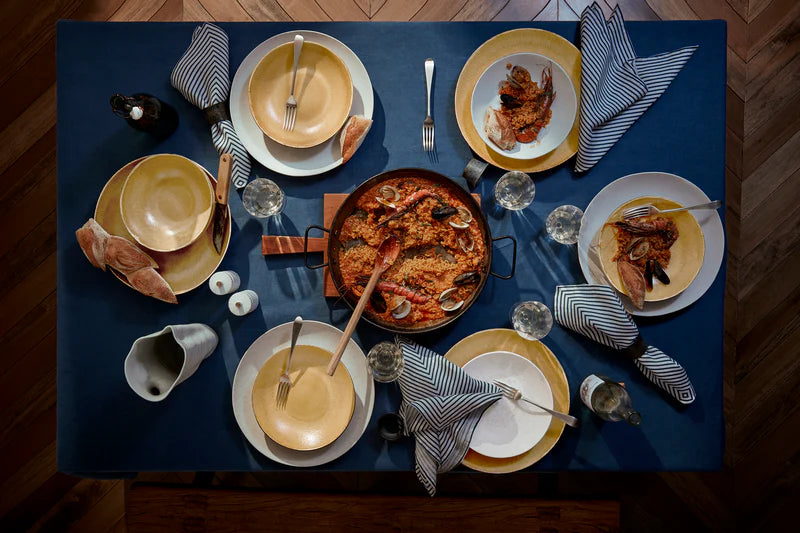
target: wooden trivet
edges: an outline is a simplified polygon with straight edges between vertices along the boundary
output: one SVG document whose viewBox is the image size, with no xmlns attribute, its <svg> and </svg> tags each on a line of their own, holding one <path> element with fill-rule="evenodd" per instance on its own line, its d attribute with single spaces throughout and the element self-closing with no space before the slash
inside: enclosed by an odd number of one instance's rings
<svg viewBox="0 0 800 533">
<path fill-rule="evenodd" d="M 262 255 L 298 254 L 303 252 L 304 236 L 274 236 L 262 235 Z M 323 227 L 330 228 L 337 211 L 341 205 L 349 195 L 338 193 L 325 193 L 323 201 Z M 323 263 L 327 263 L 328 234 L 326 232 L 323 237 L 308 237 L 308 252 L 323 252 Z M 330 275 L 328 267 L 324 267 L 324 275 L 323 291 L 325 297 L 338 297 L 339 293 Z M 472 193 L 473 197 L 480 206 L 481 201 L 480 194 Z"/>
</svg>

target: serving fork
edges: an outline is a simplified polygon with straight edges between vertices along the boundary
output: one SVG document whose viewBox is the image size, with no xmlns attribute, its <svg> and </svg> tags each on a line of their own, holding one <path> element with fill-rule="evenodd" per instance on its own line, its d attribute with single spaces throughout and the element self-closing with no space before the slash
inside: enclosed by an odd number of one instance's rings
<svg viewBox="0 0 800 533">
<path fill-rule="evenodd" d="M 662 210 L 652 205 L 647 205 L 629 208 L 623 211 L 623 220 L 629 220 L 646 216 L 653 215 L 678 212 L 697 209 L 716 209 L 720 207 L 723 202 L 716 200 L 711 202 L 692 206 Z"/>
<path fill-rule="evenodd" d="M 276 404 L 279 409 L 284 409 L 288 398 L 288 394 L 291 387 L 291 380 L 289 374 L 292 356 L 296 343 L 298 337 L 303 323 L 302 319 L 299 315 L 294 321 L 292 327 L 291 346 L 284 371 L 280 377 L 276 395 Z"/>
<path fill-rule="evenodd" d="M 431 152 L 434 150 L 434 122 L 431 116 L 431 91 L 434 68 L 434 63 L 433 59 L 429 58 L 424 63 L 425 68 L 427 95 L 427 115 L 423 123 L 422 134 L 422 143 L 424 151 Z"/>
<path fill-rule="evenodd" d="M 294 40 L 294 44 L 293 73 L 290 94 L 286 102 L 283 124 L 283 130 L 292 131 L 295 125 L 297 106 L 297 102 L 294 96 L 296 77 L 300 56 L 304 40 L 303 36 L 299 35 L 295 35 Z"/>
<path fill-rule="evenodd" d="M 494 384 L 499 387 L 505 396 L 513 400 L 521 400 L 533 405 L 543 410 L 573 427 L 580 427 L 580 421 L 576 418 L 570 415 L 549 409 L 523 397 L 522 393 L 517 389 L 503 382 L 494 379 Z"/>
</svg>

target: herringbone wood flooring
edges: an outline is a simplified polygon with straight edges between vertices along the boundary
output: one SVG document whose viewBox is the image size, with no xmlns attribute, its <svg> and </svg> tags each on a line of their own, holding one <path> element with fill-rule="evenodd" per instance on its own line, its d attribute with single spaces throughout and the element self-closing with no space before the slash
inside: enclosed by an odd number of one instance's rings
<svg viewBox="0 0 800 533">
<path fill-rule="evenodd" d="M 793 0 L 601 0 L 605 12 L 620 4 L 627 20 L 660 19 L 725 19 L 728 24 L 727 155 L 727 224 L 729 245 L 725 336 L 725 411 L 728 431 L 724 471 L 717 473 L 519 475 L 516 479 L 468 475 L 446 480 L 443 491 L 501 494 L 513 485 L 517 493 L 564 497 L 603 496 L 622 500 L 624 530 L 781 530 L 800 495 L 800 404 L 796 399 L 800 381 L 800 268 L 800 223 L 800 90 L 800 3 Z M 60 18 L 121 21 L 134 20 L 303 21 L 360 20 L 577 20 L 588 0 L 133 0 L 54 0 L 37 4 L 22 0 L 4 0 L 0 12 L 0 103 L 0 174 L 2 178 L 0 233 L 0 459 L 0 530 L 124 530 L 124 482 L 77 479 L 57 472 L 55 449 L 55 282 L 56 134 L 55 21 Z M 387 477 L 394 487 L 414 486 L 412 476 L 218 474 L 212 483 L 289 490 L 387 490 Z M 141 478 L 182 484 L 192 482 L 191 474 L 150 474 Z"/>
</svg>

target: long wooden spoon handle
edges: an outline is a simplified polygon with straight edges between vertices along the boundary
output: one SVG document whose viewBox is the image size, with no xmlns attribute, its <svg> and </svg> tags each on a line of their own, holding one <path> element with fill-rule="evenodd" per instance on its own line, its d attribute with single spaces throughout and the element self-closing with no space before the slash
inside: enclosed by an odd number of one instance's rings
<svg viewBox="0 0 800 533">
<path fill-rule="evenodd" d="M 358 302 L 350 319 L 336 348 L 327 369 L 327 374 L 332 376 L 336 369 L 346 347 L 365 308 L 366 304 L 374 290 L 380 276 L 383 271 L 377 267 L 373 272 L 367 284 L 361 297 Z"/>
</svg>

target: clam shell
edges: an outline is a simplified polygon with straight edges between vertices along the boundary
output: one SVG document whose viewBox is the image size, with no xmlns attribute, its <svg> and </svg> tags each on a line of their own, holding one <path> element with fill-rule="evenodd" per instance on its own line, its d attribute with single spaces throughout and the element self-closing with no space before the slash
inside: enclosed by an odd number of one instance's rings
<svg viewBox="0 0 800 533">
<path fill-rule="evenodd" d="M 459 289 L 455 287 L 453 287 L 443 291 L 438 298 L 439 302 L 443 302 L 449 299 L 451 298 L 449 297 Z"/>
<path fill-rule="evenodd" d="M 463 300 L 456 300 L 448 299 L 441 303 L 441 307 L 444 311 L 448 312 L 457 310 L 463 306 L 464 302 Z"/>
<path fill-rule="evenodd" d="M 402 319 L 406 317 L 410 313 L 412 306 L 410 301 L 404 299 L 404 300 L 398 307 L 393 310 L 391 314 L 396 319 Z"/>
</svg>

